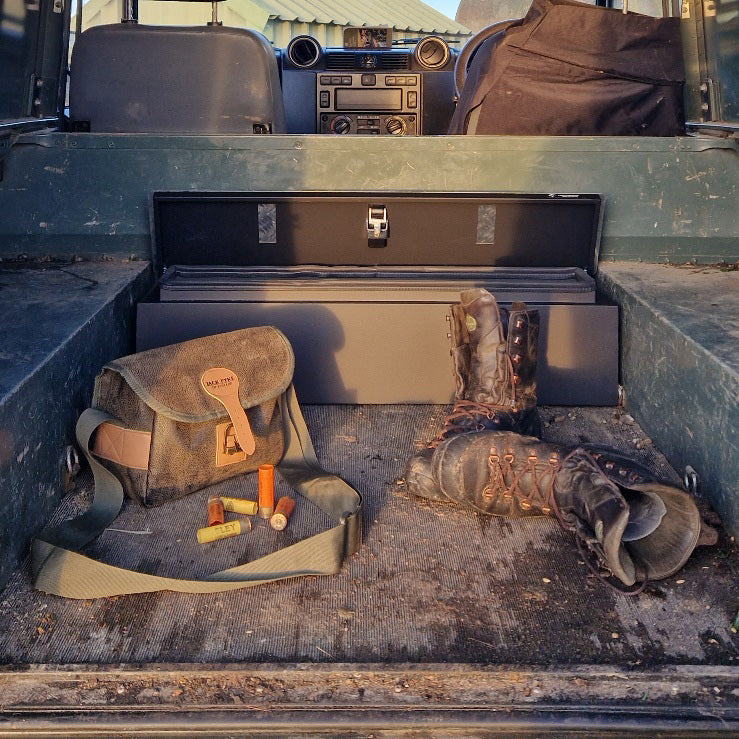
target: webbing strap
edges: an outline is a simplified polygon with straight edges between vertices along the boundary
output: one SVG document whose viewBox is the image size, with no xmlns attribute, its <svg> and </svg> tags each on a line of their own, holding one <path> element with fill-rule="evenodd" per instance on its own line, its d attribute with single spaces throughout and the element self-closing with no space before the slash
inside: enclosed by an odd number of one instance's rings
<svg viewBox="0 0 739 739">
<path fill-rule="evenodd" d="M 90 453 L 90 441 L 95 430 L 102 422 L 117 421 L 102 411 L 88 409 L 81 415 L 77 425 L 77 440 L 93 471 L 95 490 L 91 507 L 81 516 L 64 522 L 32 543 L 32 564 L 36 587 L 42 591 L 66 597 L 84 599 L 165 590 L 194 593 L 221 592 L 302 575 L 327 575 L 337 573 L 346 557 L 357 551 L 361 544 L 361 496 L 344 480 L 323 470 L 319 464 L 301 411 L 291 385 L 282 397 L 281 403 L 286 441 L 286 453 L 277 468 L 290 486 L 325 512 L 338 524 L 328 530 L 251 562 L 218 572 L 197 581 L 152 575 L 110 565 L 88 557 L 78 551 L 101 533 L 119 514 L 124 498 L 122 483 Z"/>
</svg>

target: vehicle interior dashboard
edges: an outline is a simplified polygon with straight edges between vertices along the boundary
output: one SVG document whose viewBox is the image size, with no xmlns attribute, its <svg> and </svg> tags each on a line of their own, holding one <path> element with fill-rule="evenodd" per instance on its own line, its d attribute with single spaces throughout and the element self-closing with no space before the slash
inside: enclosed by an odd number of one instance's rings
<svg viewBox="0 0 739 739">
<path fill-rule="evenodd" d="M 477 32 L 458 52 L 440 35 L 427 35 L 393 45 L 390 27 L 347 27 L 342 47 L 325 47 L 312 35 L 294 36 L 283 49 L 275 48 L 261 32 L 212 24 L 199 27 L 163 27 L 125 23 L 95 26 L 84 32 L 74 44 L 69 79 L 69 130 L 99 133 L 232 134 L 302 134 L 386 136 L 431 136 L 458 134 L 675 136 L 685 133 L 679 18 L 651 19 L 645 34 L 641 16 L 598 15 L 586 18 L 595 27 L 606 21 L 619 33 L 642 43 L 652 64 L 647 70 L 640 55 L 625 56 L 610 35 L 603 56 L 615 61 L 605 73 L 599 60 L 593 61 L 593 43 L 555 32 L 530 50 L 525 20 L 501 21 Z M 552 62 L 561 46 L 564 56 L 555 70 Z M 505 75 L 490 76 L 493 67 L 505 70 Z"/>
<path fill-rule="evenodd" d="M 441 37 L 434 35 L 422 36 L 413 46 L 378 48 L 325 48 L 313 37 L 304 35 L 293 38 L 278 57 L 288 133 L 312 133 L 342 135 L 446 135 L 454 109 L 454 67 L 458 52 Z"/>
<path fill-rule="evenodd" d="M 429 35 L 407 41 L 404 45 L 323 47 L 316 38 L 306 35 L 294 36 L 284 48 L 276 48 L 259 31 L 221 26 L 167 27 L 120 23 L 90 27 L 74 44 L 71 61 L 69 91 L 70 130 L 106 133 L 303 134 L 409 136 L 446 134 L 455 108 L 455 61 L 458 55 L 441 36 Z M 219 72 L 214 75 L 214 67 L 202 60 L 218 60 Z M 355 28 L 358 34 L 374 29 Z M 157 79 L 152 79 L 152 69 L 158 69 Z M 390 28 L 375 29 L 390 35 Z"/>
</svg>

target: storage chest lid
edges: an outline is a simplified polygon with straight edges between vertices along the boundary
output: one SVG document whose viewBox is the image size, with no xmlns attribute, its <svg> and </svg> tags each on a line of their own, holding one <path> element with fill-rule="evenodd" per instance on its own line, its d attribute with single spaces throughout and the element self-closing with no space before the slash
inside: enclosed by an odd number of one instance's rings
<svg viewBox="0 0 739 739">
<path fill-rule="evenodd" d="M 152 236 L 154 261 L 160 270 L 172 265 L 271 266 L 327 265 L 346 266 L 579 267 L 594 275 L 597 265 L 601 218 L 601 196 L 594 194 L 531 194 L 450 192 L 421 194 L 396 192 L 334 193 L 155 192 L 152 198 Z"/>
</svg>

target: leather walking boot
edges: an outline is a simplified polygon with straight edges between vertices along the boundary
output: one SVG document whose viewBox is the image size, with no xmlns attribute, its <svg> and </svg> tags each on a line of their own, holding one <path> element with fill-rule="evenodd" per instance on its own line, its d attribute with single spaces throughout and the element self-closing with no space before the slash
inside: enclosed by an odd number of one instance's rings
<svg viewBox="0 0 739 739">
<path fill-rule="evenodd" d="M 574 449 L 509 432 L 483 431 L 446 438 L 434 450 L 431 461 L 431 475 L 441 493 L 448 499 L 488 514 L 510 517 L 545 515 L 555 517 L 564 528 L 574 533 L 579 548 L 587 547 L 607 571 L 626 585 L 669 577 L 684 565 L 701 538 L 701 519 L 696 504 L 688 494 L 671 484 L 654 478 L 648 470 L 621 457 L 617 465 L 607 453 L 581 447 Z"/>
<path fill-rule="evenodd" d="M 527 309 L 525 303 L 515 301 L 510 309 L 500 308 L 492 294 L 480 287 L 461 292 L 459 303 L 451 306 L 450 325 L 451 352 L 455 379 L 455 403 L 439 434 L 409 460 L 405 475 L 406 486 L 412 494 L 431 499 L 444 499 L 431 476 L 430 463 L 434 448 L 444 439 L 455 434 L 484 430 L 504 430 L 536 435 L 540 435 L 540 422 L 536 408 L 536 376 L 539 323 L 539 311 Z"/>
</svg>

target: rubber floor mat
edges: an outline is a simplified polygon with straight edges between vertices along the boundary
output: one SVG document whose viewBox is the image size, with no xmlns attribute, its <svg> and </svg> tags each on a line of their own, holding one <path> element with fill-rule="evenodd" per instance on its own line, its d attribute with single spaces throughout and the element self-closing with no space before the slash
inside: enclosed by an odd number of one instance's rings
<svg viewBox="0 0 739 739">
<path fill-rule="evenodd" d="M 0 594 L 0 661 L 4 663 L 445 662 L 516 664 L 732 664 L 738 652 L 730 629 L 737 593 L 734 546 L 723 535 L 717 547 L 697 549 L 684 569 L 669 579 L 651 584 L 639 597 L 621 597 L 595 578 L 578 554 L 572 536 L 548 518 L 509 520 L 485 516 L 449 504 L 416 500 L 406 493 L 402 479 L 405 463 L 416 447 L 438 431 L 447 408 L 438 406 L 308 406 L 304 411 L 318 455 L 325 468 L 343 476 L 361 492 L 365 502 L 364 545 L 337 576 L 300 578 L 214 595 L 193 595 L 165 592 L 83 601 L 69 600 L 34 591 L 27 563 Z M 193 578 L 252 559 L 330 526 L 316 508 L 298 497 L 295 513 L 284 533 L 271 530 L 256 518 L 249 534 L 205 545 L 195 543 L 195 530 L 204 524 L 205 499 L 214 492 L 256 498 L 256 476 L 249 476 L 153 510 L 127 503 L 120 517 L 86 551 L 116 565 Z M 618 446 L 663 475 L 676 475 L 622 408 L 543 408 L 544 438 L 571 445 L 583 440 Z M 66 518 L 84 507 L 90 496 L 89 481 L 82 480 L 77 491 L 63 500 L 55 517 Z M 281 483 L 277 494 L 290 492 Z"/>
</svg>

